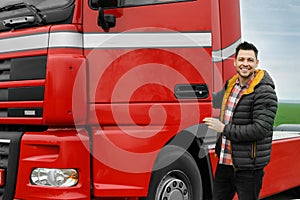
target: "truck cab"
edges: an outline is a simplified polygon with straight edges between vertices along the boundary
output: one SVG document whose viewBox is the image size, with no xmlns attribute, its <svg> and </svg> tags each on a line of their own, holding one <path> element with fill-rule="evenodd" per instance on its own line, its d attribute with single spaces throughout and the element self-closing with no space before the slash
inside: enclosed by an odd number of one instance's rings
<svg viewBox="0 0 300 200">
<path fill-rule="evenodd" d="M 0 5 L 0 194 L 1 199 L 128 199 L 135 200 L 139 199 L 156 200 L 163 199 L 194 200 L 211 198 L 213 171 L 209 148 L 213 145 L 216 135 L 207 129 L 202 123 L 203 118 L 218 114 L 212 107 L 212 92 L 222 89 L 224 81 L 234 73 L 233 62 L 234 51 L 241 38 L 240 29 L 239 4 L 238 0 L 229 0 L 225 2 L 220 0 L 59 0 L 1 0 Z"/>
</svg>

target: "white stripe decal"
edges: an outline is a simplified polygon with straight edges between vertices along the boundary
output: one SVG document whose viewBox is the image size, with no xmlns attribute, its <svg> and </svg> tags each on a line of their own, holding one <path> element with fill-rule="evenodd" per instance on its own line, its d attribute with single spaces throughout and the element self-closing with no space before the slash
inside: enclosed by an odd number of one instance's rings
<svg viewBox="0 0 300 200">
<path fill-rule="evenodd" d="M 300 137 L 300 132 L 292 131 L 274 131 L 273 134 L 273 140 L 291 139 L 294 138 Z"/>
<path fill-rule="evenodd" d="M 212 56 L 213 54 L 213 62 L 222 62 L 220 61 L 225 60 L 229 58 L 230 57 L 235 54 L 235 50 L 237 46 L 241 43 L 241 39 L 238 40 L 234 43 L 224 49 L 216 51 L 213 51 Z"/>
<path fill-rule="evenodd" d="M 34 49 L 40 49 L 47 48 L 48 44 L 48 34 L 44 33 L 46 34 L 40 34 L 30 35 L 19 37 L 15 37 L 4 39 L 0 39 L 0 53 L 6 53 L 18 51 L 22 51 Z"/>
<path fill-rule="evenodd" d="M 49 47 L 52 48 L 83 48 L 82 35 L 81 33 L 71 32 L 56 32 L 50 34 Z"/>
<path fill-rule="evenodd" d="M 158 48 L 162 47 L 167 48 L 191 47 L 189 48 L 212 47 L 211 33 L 127 33 L 89 33 L 85 34 L 73 32 L 57 32 L 49 34 L 45 33 L 8 38 L 4 39 L 0 39 L 0 53 L 5 53 L 30 50 L 35 49 L 58 48 L 85 48 L 89 49 L 98 48 Z"/>
<path fill-rule="evenodd" d="M 0 54 L 5 53 L 30 50 L 35 49 L 58 48 L 84 48 L 88 49 L 99 48 L 173 48 L 188 47 L 192 48 L 207 47 L 212 47 L 211 33 L 127 33 L 91 33 L 85 34 L 73 32 L 57 32 L 49 34 L 45 33 L 41 34 L 27 35 L 25 36 L 0 39 Z M 236 46 L 241 42 L 241 38 L 233 44 L 224 49 L 212 52 L 214 62 L 220 62 L 234 55 Z"/>
<path fill-rule="evenodd" d="M 84 44 L 85 48 L 145 48 L 174 47 L 211 47 L 212 45 L 211 37 L 211 33 L 129 33 L 125 32 L 127 33 L 111 34 L 112 33 L 106 34 L 84 34 Z"/>
</svg>

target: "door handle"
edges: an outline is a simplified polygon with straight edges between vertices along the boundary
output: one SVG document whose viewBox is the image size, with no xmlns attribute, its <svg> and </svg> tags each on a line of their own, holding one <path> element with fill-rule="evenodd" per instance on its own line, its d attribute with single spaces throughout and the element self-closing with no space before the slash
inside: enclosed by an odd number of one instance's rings
<svg viewBox="0 0 300 200">
<path fill-rule="evenodd" d="M 174 94 L 177 99 L 204 99 L 208 97 L 209 93 L 208 87 L 207 84 L 179 84 L 175 86 L 174 90 Z"/>
</svg>

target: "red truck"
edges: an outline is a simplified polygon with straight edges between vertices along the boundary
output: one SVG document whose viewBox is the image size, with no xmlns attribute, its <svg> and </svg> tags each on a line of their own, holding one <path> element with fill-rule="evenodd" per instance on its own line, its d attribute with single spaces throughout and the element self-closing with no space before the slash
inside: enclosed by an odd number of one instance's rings
<svg viewBox="0 0 300 200">
<path fill-rule="evenodd" d="M 218 111 L 212 109 L 212 92 L 221 89 L 225 80 L 235 73 L 233 63 L 235 48 L 241 40 L 239 4 L 238 0 L 34 0 L 1 0 L 0 5 L 0 199 L 6 200 L 17 199 L 33 200 L 38 199 L 54 199 L 135 200 L 139 199 L 154 200 L 190 200 L 211 199 L 213 174 L 216 162 L 213 152 L 213 145 L 217 136 L 202 124 L 203 117 L 217 116 Z M 299 164 L 289 165 L 298 157 L 296 149 L 299 142 L 296 138 L 275 141 L 272 160 L 267 170 L 262 196 L 266 196 L 293 187 L 300 185 L 300 172 L 292 171 L 299 168 Z M 269 181 L 275 176 L 275 181 Z M 293 155 L 292 159 L 286 155 Z"/>
</svg>

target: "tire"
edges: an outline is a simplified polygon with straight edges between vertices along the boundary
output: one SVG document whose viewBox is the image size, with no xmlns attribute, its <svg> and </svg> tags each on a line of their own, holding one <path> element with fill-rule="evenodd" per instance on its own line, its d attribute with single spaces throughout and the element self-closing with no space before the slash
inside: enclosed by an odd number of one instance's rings
<svg viewBox="0 0 300 200">
<path fill-rule="evenodd" d="M 292 197 L 299 197 L 300 195 L 300 187 L 297 187 L 293 188 L 289 190 L 283 192 L 283 193 L 291 196 Z"/>
<path fill-rule="evenodd" d="M 175 146 L 165 146 L 162 150 L 157 158 L 151 178 L 148 192 L 148 196 L 144 198 L 140 198 L 140 200 L 203 200 L 203 195 L 202 182 L 200 172 L 196 163 L 194 159 L 190 153 L 179 147 Z"/>
</svg>

